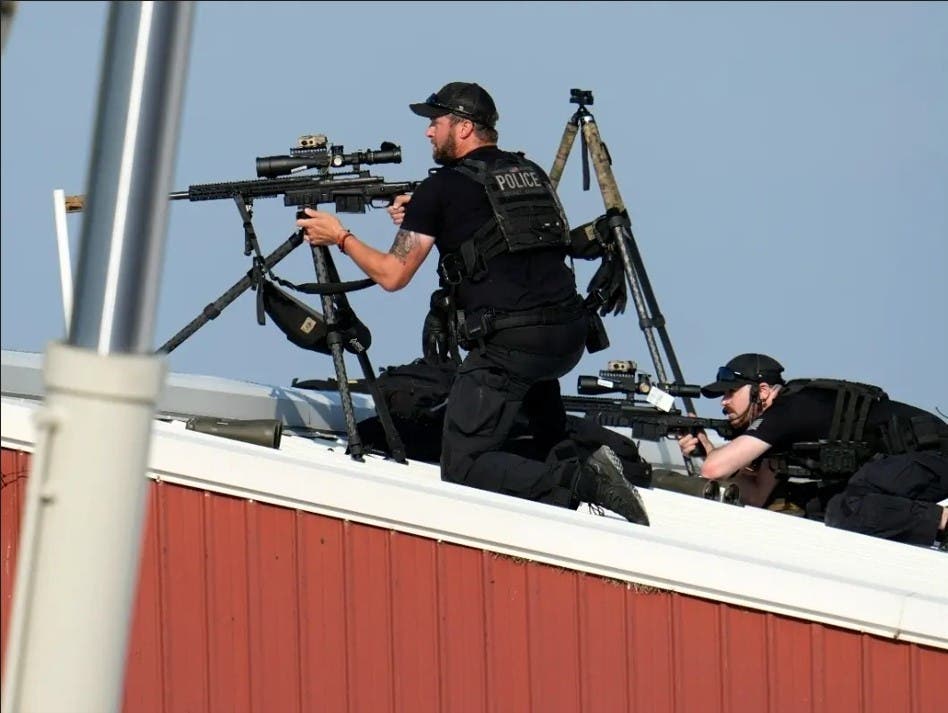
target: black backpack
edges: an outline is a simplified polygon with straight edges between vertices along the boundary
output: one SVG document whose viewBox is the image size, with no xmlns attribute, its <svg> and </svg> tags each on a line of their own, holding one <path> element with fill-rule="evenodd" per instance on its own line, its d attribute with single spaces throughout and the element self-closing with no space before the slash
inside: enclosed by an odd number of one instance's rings
<svg viewBox="0 0 948 713">
<path fill-rule="evenodd" d="M 445 405 L 456 375 L 457 366 L 453 361 L 441 362 L 427 361 L 421 357 L 408 364 L 388 367 L 377 377 L 377 385 L 393 417 L 409 421 L 425 423 L 433 423 L 442 419 L 441 412 Z"/>
<path fill-rule="evenodd" d="M 377 387 L 389 410 L 393 422 L 403 441 L 407 457 L 424 462 L 439 463 L 444 411 L 450 390 L 456 375 L 457 365 L 453 362 L 427 361 L 423 358 L 419 358 L 408 364 L 387 367 L 376 379 Z M 377 415 L 358 422 L 357 426 L 364 445 L 373 450 L 388 451 L 384 430 Z"/>
</svg>

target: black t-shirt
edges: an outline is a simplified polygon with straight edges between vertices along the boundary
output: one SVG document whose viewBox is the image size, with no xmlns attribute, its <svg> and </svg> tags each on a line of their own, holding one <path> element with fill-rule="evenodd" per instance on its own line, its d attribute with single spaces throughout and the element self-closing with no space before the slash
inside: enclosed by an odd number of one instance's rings
<svg viewBox="0 0 948 713">
<path fill-rule="evenodd" d="M 769 443 L 774 451 L 784 450 L 794 443 L 822 440 L 829 437 L 835 405 L 836 395 L 834 391 L 810 388 L 793 393 L 779 393 L 769 408 L 749 425 L 744 433 Z M 878 427 L 889 422 L 892 416 L 896 415 L 907 419 L 914 416 L 922 416 L 940 421 L 937 417 L 921 409 L 899 402 L 886 399 L 871 406 L 868 413 L 864 436 L 871 444 L 877 437 Z"/>
<path fill-rule="evenodd" d="M 565 250 L 538 250 L 514 254 L 505 252 L 489 260 L 487 275 L 478 282 L 463 280 L 457 291 L 457 307 L 470 311 L 488 307 L 507 312 L 525 310 L 561 303 L 576 293 L 575 278 L 565 260 Z M 405 216 L 400 228 L 432 236 L 440 255 L 453 253 L 494 215 L 483 185 L 446 165 L 431 175 L 418 186 L 406 208 Z M 464 158 L 490 161 L 504 154 L 496 146 L 480 147 Z"/>
</svg>

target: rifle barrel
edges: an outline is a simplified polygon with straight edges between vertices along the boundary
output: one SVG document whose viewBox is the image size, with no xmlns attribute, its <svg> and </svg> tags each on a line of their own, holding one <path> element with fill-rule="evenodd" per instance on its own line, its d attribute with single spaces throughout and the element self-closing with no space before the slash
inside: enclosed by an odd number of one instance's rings
<svg viewBox="0 0 948 713">
<path fill-rule="evenodd" d="M 386 182 L 382 176 L 338 174 L 329 178 L 314 176 L 300 176 L 191 185 L 188 190 L 174 191 L 169 194 L 169 200 L 183 200 L 198 201 L 226 199 L 241 195 L 251 198 L 266 198 L 281 195 L 307 193 L 311 196 L 323 195 L 319 202 L 325 202 L 326 197 L 332 195 L 354 195 L 363 190 L 369 198 L 375 193 L 387 193 L 394 189 L 412 192 L 420 181 L 402 181 Z M 85 206 L 86 195 L 66 195 L 64 202 L 67 213 L 82 212 Z"/>
</svg>

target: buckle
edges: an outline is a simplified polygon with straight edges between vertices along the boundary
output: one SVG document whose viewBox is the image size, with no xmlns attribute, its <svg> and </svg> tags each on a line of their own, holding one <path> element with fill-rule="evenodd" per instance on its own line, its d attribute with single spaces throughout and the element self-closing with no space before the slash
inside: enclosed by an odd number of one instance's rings
<svg viewBox="0 0 948 713">
<path fill-rule="evenodd" d="M 495 314 L 491 309 L 488 309 L 469 316 L 462 310 L 458 310 L 458 330 L 461 337 L 469 342 L 479 342 L 492 333 Z"/>
<path fill-rule="evenodd" d="M 458 286 L 464 278 L 463 267 L 463 263 L 459 255 L 454 252 L 443 257 L 438 267 L 438 273 L 447 285 Z"/>
</svg>

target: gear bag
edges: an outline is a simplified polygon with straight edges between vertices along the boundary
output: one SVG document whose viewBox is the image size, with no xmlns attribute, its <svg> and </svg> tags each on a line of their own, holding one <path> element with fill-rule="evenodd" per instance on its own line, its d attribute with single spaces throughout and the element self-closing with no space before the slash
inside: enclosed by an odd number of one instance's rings
<svg viewBox="0 0 948 713">
<path fill-rule="evenodd" d="M 452 361 L 436 362 L 418 358 L 408 364 L 388 367 L 377 377 L 376 383 L 393 417 L 411 421 L 432 422 L 440 418 L 440 412 L 445 406 L 457 372 L 457 365 Z"/>
<path fill-rule="evenodd" d="M 324 316 L 305 303 L 286 293 L 268 280 L 264 280 L 261 285 L 264 309 L 274 323 L 286 336 L 288 340 L 299 347 L 330 355 L 331 350 L 327 342 L 328 327 Z M 343 347 L 352 354 L 366 351 L 371 344 L 371 335 L 368 329 L 354 314 L 350 309 L 337 306 L 336 314 L 338 331 L 342 338 Z"/>
<path fill-rule="evenodd" d="M 388 407 L 394 424 L 404 443 L 406 456 L 413 460 L 438 464 L 440 457 L 444 408 L 457 372 L 457 364 L 449 360 L 444 362 L 419 358 L 408 364 L 388 367 L 375 379 L 378 390 Z M 387 452 L 387 443 L 379 418 L 374 416 L 362 420 L 356 425 L 366 447 Z"/>
</svg>

